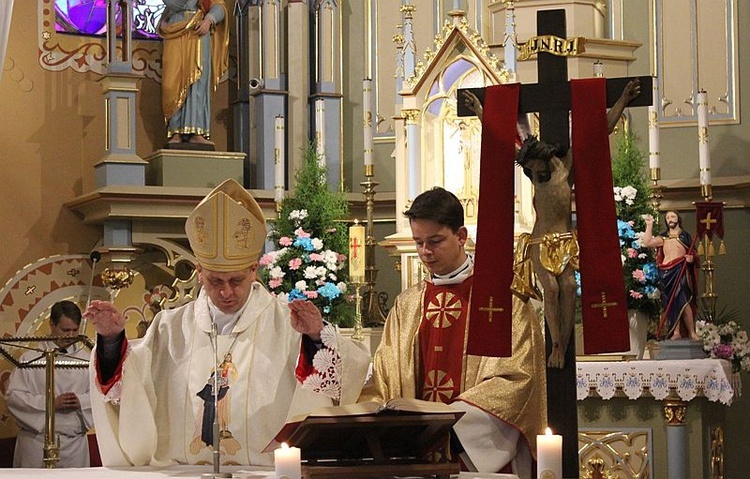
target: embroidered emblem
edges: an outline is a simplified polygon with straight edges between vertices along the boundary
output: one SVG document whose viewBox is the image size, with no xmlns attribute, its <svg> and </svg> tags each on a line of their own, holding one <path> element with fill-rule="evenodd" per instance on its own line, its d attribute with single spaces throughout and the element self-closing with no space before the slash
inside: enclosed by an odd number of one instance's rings
<svg viewBox="0 0 750 479">
<path fill-rule="evenodd" d="M 441 292 L 436 295 L 427 306 L 425 313 L 426 319 L 436 328 L 443 328 L 451 326 L 461 315 L 463 306 L 460 297 L 450 292 Z"/>
</svg>

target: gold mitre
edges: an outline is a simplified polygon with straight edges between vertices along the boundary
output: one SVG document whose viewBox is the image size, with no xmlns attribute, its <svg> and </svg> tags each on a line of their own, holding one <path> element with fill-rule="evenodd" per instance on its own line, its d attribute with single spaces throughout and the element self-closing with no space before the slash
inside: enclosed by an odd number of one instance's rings
<svg viewBox="0 0 750 479">
<path fill-rule="evenodd" d="M 211 191 L 196 207 L 187 219 L 186 232 L 192 249 L 199 263 L 208 270 L 220 272 L 229 272 L 242 270 L 257 263 L 264 245 L 266 234 L 266 227 L 263 212 L 253 197 L 238 183 L 232 179 L 228 179 Z"/>
</svg>

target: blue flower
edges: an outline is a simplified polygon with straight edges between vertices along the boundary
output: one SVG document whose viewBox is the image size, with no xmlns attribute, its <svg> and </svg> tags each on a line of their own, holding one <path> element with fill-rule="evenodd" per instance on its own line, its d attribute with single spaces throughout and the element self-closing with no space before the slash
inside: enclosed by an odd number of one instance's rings
<svg viewBox="0 0 750 479">
<path fill-rule="evenodd" d="M 654 262 L 650 262 L 643 265 L 643 271 L 647 280 L 652 281 L 658 281 L 658 269 Z"/>
<path fill-rule="evenodd" d="M 321 295 L 331 300 L 337 298 L 341 293 L 338 287 L 332 283 L 327 282 L 316 290 Z"/>
<path fill-rule="evenodd" d="M 313 251 L 314 249 L 311 238 L 307 237 L 297 237 L 294 241 L 293 245 L 297 247 L 299 247 L 305 250 L 306 251 Z"/>
<path fill-rule="evenodd" d="M 304 294 L 303 292 L 296 288 L 294 288 L 289 292 L 288 296 L 288 300 L 291 302 L 292 300 L 299 299 L 307 300 L 308 299 Z"/>
</svg>

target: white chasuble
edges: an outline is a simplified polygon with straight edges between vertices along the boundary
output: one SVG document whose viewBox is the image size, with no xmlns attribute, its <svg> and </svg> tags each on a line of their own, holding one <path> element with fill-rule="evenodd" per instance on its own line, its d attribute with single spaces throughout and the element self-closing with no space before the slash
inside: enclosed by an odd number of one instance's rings
<svg viewBox="0 0 750 479">
<path fill-rule="evenodd" d="M 123 366 L 119 405 L 106 400 L 97 387 L 92 386 L 94 417 L 104 466 L 187 464 L 208 464 L 212 463 L 213 386 L 214 354 L 210 339 L 211 323 L 207 298 L 202 291 L 197 300 L 175 310 L 163 311 L 157 316 L 143 339 L 131 341 Z M 329 399 L 302 389 L 295 377 L 295 369 L 300 350 L 301 336 L 291 328 L 289 306 L 270 295 L 260 284 L 255 283 L 245 308 L 230 334 L 218 336 L 219 374 L 219 402 L 217 412 L 219 420 L 221 457 L 222 464 L 253 465 L 273 465 L 273 455 L 259 452 L 271 441 L 289 416 L 333 403 Z M 364 380 L 369 358 L 363 345 L 351 345 L 349 340 L 340 340 L 342 361 L 346 361 L 346 374 L 341 377 L 342 389 L 354 389 L 342 396 L 342 402 L 356 400 Z M 302 409 L 294 410 L 292 404 L 302 404 Z"/>
</svg>

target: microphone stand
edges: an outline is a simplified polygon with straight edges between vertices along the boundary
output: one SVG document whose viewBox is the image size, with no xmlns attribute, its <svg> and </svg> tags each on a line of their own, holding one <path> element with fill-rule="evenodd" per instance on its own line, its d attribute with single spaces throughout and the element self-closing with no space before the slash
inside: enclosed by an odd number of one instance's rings
<svg viewBox="0 0 750 479">
<path fill-rule="evenodd" d="M 213 472 L 209 473 L 205 473 L 200 476 L 204 479 L 225 478 L 231 478 L 233 474 L 220 472 L 220 462 L 221 458 L 220 447 L 220 430 L 218 404 L 219 398 L 219 378 L 218 335 L 216 322 L 212 320 L 211 339 L 212 347 L 214 354 L 214 368 L 212 392 L 213 398 L 214 415 L 212 439 L 213 447 Z"/>
</svg>

